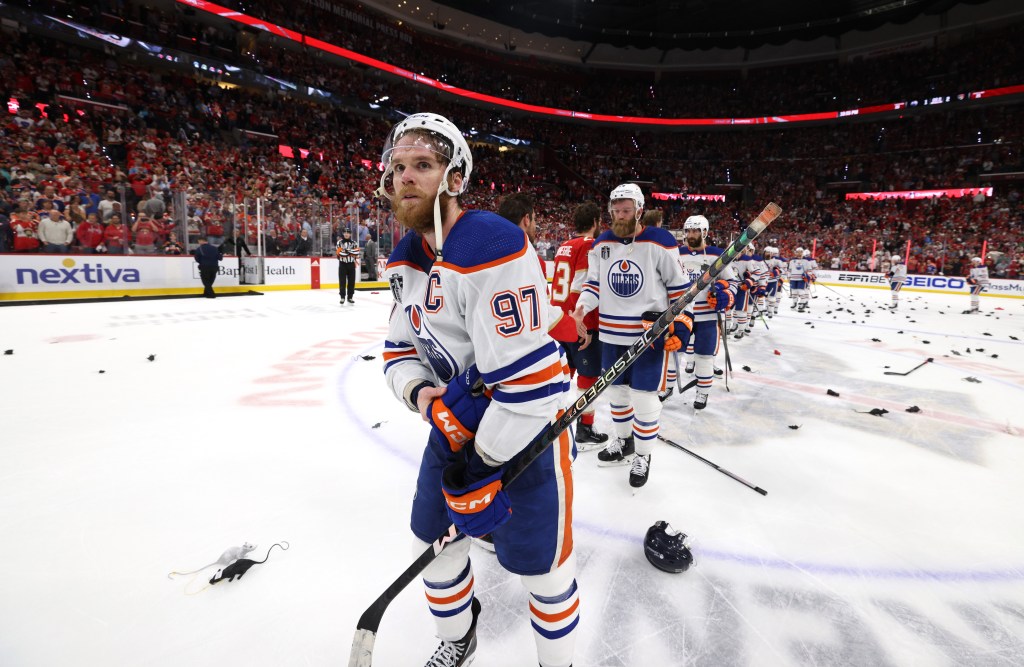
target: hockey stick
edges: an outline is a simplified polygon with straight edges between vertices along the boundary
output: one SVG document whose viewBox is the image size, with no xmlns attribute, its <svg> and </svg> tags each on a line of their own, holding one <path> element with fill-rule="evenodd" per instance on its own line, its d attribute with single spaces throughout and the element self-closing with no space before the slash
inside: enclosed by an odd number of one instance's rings
<svg viewBox="0 0 1024 667">
<path fill-rule="evenodd" d="M 848 300 L 854 300 L 854 298 L 853 297 L 849 295 L 845 295 L 831 288 L 826 285 L 822 284 L 821 286 Z"/>
<path fill-rule="evenodd" d="M 927 358 L 925 361 L 905 373 L 901 373 L 889 371 L 884 372 L 885 375 L 906 376 L 930 362 L 934 362 L 934 358 Z"/>
<path fill-rule="evenodd" d="M 502 485 L 507 488 L 534 460 L 540 457 L 555 439 L 575 422 L 576 418 L 593 405 L 598 396 L 629 368 L 672 324 L 685 307 L 695 300 L 698 294 L 712 283 L 726 266 L 752 241 L 781 214 L 782 210 L 776 203 L 769 203 L 739 236 L 692 285 L 657 318 L 611 366 L 598 377 L 594 385 L 589 388 L 551 424 L 529 444 L 514 466 L 507 468 L 502 476 Z M 387 607 L 441 552 L 448 545 L 461 535 L 455 525 L 451 525 L 446 533 L 438 537 L 363 613 L 358 621 L 349 660 L 349 667 L 371 667 L 373 650 L 377 632 Z"/>
<path fill-rule="evenodd" d="M 729 354 L 727 341 L 728 335 L 723 324 L 723 319 L 722 314 L 720 311 L 716 313 L 718 320 L 718 324 L 720 335 L 724 349 L 726 365 L 725 384 L 727 392 L 731 391 L 728 384 L 729 374 L 732 370 L 731 358 Z"/>
<path fill-rule="evenodd" d="M 755 491 L 763 496 L 767 496 L 767 491 L 750 483 L 743 479 L 695 453 L 673 441 L 666 438 L 659 434 L 658 439 L 673 447 L 678 449 L 692 456 L 714 468 L 720 472 L 737 481 L 749 488 Z"/>
<path fill-rule="evenodd" d="M 765 318 L 763 312 L 758 306 L 755 299 L 753 303 L 753 307 L 754 307 L 765 326 L 767 330 L 771 330 L 767 323 Z"/>
<path fill-rule="evenodd" d="M 681 371 L 682 367 L 680 366 L 679 359 L 679 355 L 678 351 L 672 353 L 673 355 L 674 362 L 676 366 L 676 384 L 677 390 L 681 393 L 686 390 L 682 386 Z"/>
</svg>

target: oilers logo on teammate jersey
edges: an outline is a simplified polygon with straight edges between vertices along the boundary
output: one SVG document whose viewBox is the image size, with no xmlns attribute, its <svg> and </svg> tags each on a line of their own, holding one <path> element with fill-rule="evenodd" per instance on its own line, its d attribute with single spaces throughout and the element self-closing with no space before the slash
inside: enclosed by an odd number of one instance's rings
<svg viewBox="0 0 1024 667">
<path fill-rule="evenodd" d="M 608 274 L 608 284 L 614 294 L 623 298 L 631 297 L 639 293 L 643 287 L 644 279 L 643 273 L 638 264 L 630 260 L 623 259 L 617 262 L 610 267 Z"/>
<path fill-rule="evenodd" d="M 405 308 L 413 332 L 433 369 L 445 385 L 454 378 L 457 373 L 458 365 L 453 356 L 432 333 L 427 325 L 420 307 L 416 304 Z"/>
<path fill-rule="evenodd" d="M 395 274 L 390 276 L 389 280 L 391 292 L 396 303 L 401 303 L 403 286 L 403 278 L 401 275 Z"/>
</svg>

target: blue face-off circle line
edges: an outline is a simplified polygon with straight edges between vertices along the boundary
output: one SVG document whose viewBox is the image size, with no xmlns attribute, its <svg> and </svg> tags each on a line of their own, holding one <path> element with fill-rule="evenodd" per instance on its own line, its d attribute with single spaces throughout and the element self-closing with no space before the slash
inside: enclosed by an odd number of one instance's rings
<svg viewBox="0 0 1024 667">
<path fill-rule="evenodd" d="M 886 580 L 951 582 L 977 582 L 984 583 L 1024 581 L 1024 566 L 989 570 L 916 570 L 901 568 L 865 567 L 803 561 L 792 561 L 780 558 L 766 558 L 716 549 L 699 548 L 695 552 L 696 559 L 738 563 L 742 565 L 801 573 Z M 358 414 L 353 407 L 346 380 L 358 362 L 350 361 L 343 366 L 337 380 L 338 396 L 342 411 L 365 437 L 391 455 L 414 468 L 419 467 L 419 455 L 413 455 L 364 423 L 365 415 Z M 574 530 L 580 530 L 604 538 L 611 538 L 620 542 L 642 544 L 642 537 L 624 532 L 614 531 L 574 519 Z M 358 354 L 381 353 L 383 342 L 363 348 Z M 394 409 L 404 410 L 403 406 L 396 403 Z"/>
</svg>

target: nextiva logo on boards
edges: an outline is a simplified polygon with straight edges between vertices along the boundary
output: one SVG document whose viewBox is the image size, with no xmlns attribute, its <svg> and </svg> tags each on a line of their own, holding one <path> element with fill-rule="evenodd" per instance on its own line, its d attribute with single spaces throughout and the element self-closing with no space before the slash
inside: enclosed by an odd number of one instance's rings
<svg viewBox="0 0 1024 667">
<path fill-rule="evenodd" d="M 86 262 L 79 267 L 73 258 L 65 258 L 61 263 L 64 268 L 56 269 L 49 268 L 40 270 L 24 268 L 16 269 L 16 280 L 18 285 L 55 284 L 103 284 L 140 283 L 140 274 L 138 270 L 132 268 L 120 269 L 108 269 L 99 263 L 93 264 Z"/>
<path fill-rule="evenodd" d="M 932 276 L 923 276 L 916 275 L 907 277 L 903 287 L 917 287 L 941 289 L 964 289 L 966 286 L 966 279 L 958 277 Z"/>
</svg>

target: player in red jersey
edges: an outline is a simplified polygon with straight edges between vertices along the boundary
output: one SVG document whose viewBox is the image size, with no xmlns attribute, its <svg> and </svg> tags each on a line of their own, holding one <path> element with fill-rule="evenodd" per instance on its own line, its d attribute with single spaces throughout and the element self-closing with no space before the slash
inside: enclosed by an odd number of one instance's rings
<svg viewBox="0 0 1024 667">
<path fill-rule="evenodd" d="M 562 244 L 555 254 L 553 275 L 551 285 L 551 304 L 562 309 L 567 316 L 575 309 L 588 270 L 588 254 L 594 244 L 594 237 L 599 227 L 601 210 L 594 202 L 586 202 L 575 209 L 573 219 L 576 235 Z M 601 371 L 601 344 L 598 338 L 598 310 L 594 309 L 586 317 L 583 322 L 587 330 L 587 338 L 581 343 L 574 337 L 571 341 L 551 333 L 566 349 L 570 368 L 576 375 L 577 387 L 581 393 L 594 384 Z M 594 448 L 608 441 L 608 435 L 594 431 L 594 408 L 582 415 L 576 429 L 576 441 L 579 452 Z"/>
</svg>

